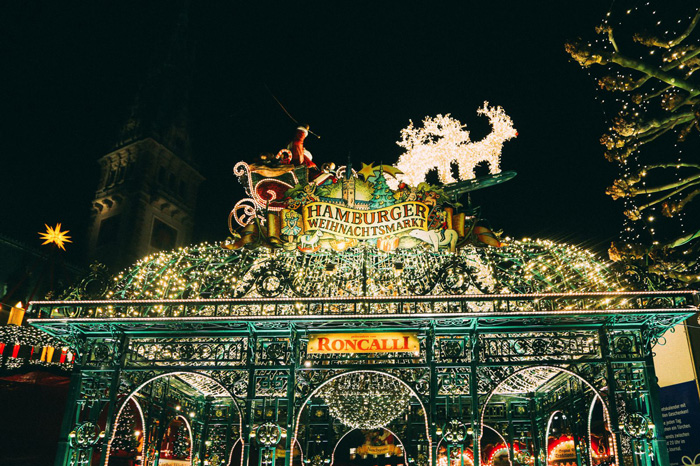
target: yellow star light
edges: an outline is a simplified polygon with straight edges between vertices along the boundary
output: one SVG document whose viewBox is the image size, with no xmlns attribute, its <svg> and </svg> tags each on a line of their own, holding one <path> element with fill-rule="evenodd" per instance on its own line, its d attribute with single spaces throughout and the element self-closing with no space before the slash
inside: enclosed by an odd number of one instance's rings
<svg viewBox="0 0 700 466">
<path fill-rule="evenodd" d="M 72 242 L 67 234 L 70 230 L 61 231 L 61 223 L 58 223 L 56 227 L 53 228 L 45 224 L 47 230 L 43 233 L 39 231 L 39 235 L 41 239 L 45 240 L 42 245 L 53 243 L 59 248 L 65 251 L 64 243 L 68 243 Z"/>
<path fill-rule="evenodd" d="M 388 165 L 384 165 L 374 166 L 374 163 L 366 164 L 362 162 L 362 169 L 357 173 L 363 176 L 365 180 L 366 180 L 373 176 L 375 172 L 381 170 L 386 173 L 395 178 L 397 174 L 404 174 L 401 170 L 395 167 Z"/>
<path fill-rule="evenodd" d="M 378 167 L 375 167 L 373 162 L 369 164 L 365 164 L 363 161 L 362 165 L 362 169 L 357 172 L 358 174 L 363 176 L 366 181 L 369 178 L 373 175 L 374 171 L 378 169 Z"/>
</svg>

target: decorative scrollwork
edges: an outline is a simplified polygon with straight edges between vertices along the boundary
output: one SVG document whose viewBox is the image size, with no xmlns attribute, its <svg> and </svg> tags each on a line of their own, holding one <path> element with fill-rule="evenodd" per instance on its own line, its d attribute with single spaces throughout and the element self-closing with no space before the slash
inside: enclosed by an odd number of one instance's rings
<svg viewBox="0 0 700 466">
<path fill-rule="evenodd" d="M 288 371 L 282 370 L 258 370 L 255 375 L 255 384 L 256 396 L 263 397 L 286 397 L 287 393 L 288 377 Z"/>
<path fill-rule="evenodd" d="M 257 269 L 255 273 L 257 290 L 260 295 L 264 297 L 275 297 L 280 295 L 286 289 L 286 276 L 281 271 L 270 265 Z"/>
<path fill-rule="evenodd" d="M 131 341 L 127 358 L 131 364 L 136 365 L 186 366 L 195 360 L 199 365 L 212 366 L 239 366 L 244 364 L 247 346 L 247 338 L 243 337 L 211 338 L 181 338 L 135 339 Z"/>
<path fill-rule="evenodd" d="M 540 333 L 515 335 L 509 334 L 493 334 L 481 337 L 481 358 L 501 358 L 505 360 L 520 360 L 527 361 L 542 358 L 568 360 L 585 357 L 600 357 L 600 346 L 597 340 L 597 335 L 593 332 L 544 332 Z"/>
<path fill-rule="evenodd" d="M 466 438 L 467 432 L 467 428 L 461 421 L 453 419 L 447 422 L 443 429 L 443 436 L 445 440 L 448 444 L 455 445 L 462 444 Z"/>
<path fill-rule="evenodd" d="M 441 361 L 460 362 L 470 362 L 470 350 L 469 339 L 466 337 L 453 337 L 437 337 L 436 344 L 437 359 Z"/>
<path fill-rule="evenodd" d="M 633 334 L 622 334 L 613 336 L 612 341 L 612 348 L 614 353 L 624 355 L 636 354 L 638 351 L 638 345 L 635 338 Z"/>
<path fill-rule="evenodd" d="M 232 395 L 237 398 L 244 398 L 247 396 L 248 384 L 248 371 L 244 370 L 214 370 L 210 371 L 202 371 L 202 374 L 209 376 L 220 384 Z"/>
<path fill-rule="evenodd" d="M 645 390 L 646 383 L 643 366 L 639 364 L 616 364 L 611 365 L 614 371 L 615 386 L 620 393 L 629 392 L 637 392 Z"/>
<path fill-rule="evenodd" d="M 438 381 L 438 393 L 441 395 L 457 396 L 458 395 L 470 395 L 470 381 L 471 375 L 469 369 L 464 367 L 451 367 L 449 368 L 440 368 L 437 375 Z"/>
<path fill-rule="evenodd" d="M 242 228 L 253 222 L 256 217 L 258 216 L 255 201 L 251 198 L 245 198 L 240 200 L 239 200 L 231 211 L 229 215 L 228 223 L 231 234 L 235 234 L 235 229 L 231 220 L 235 220 Z"/>
<path fill-rule="evenodd" d="M 285 338 L 267 338 L 257 340 L 256 359 L 256 364 L 288 364 L 290 354 L 289 339 Z"/>
<path fill-rule="evenodd" d="M 438 282 L 444 291 L 451 294 L 462 294 L 467 293 L 469 289 L 473 286 L 472 275 L 473 271 L 464 264 L 456 260 L 442 268 L 440 275 Z"/>
<path fill-rule="evenodd" d="M 60 299 L 65 300 L 74 300 L 97 299 L 102 298 L 110 285 L 110 275 L 109 271 L 105 265 L 96 262 L 90 265 L 88 274 L 75 286 L 70 288 L 60 295 Z M 65 313 L 67 317 L 79 317 L 76 310 L 69 310 Z"/>
<path fill-rule="evenodd" d="M 113 352 L 112 347 L 106 343 L 101 341 L 97 341 L 93 346 L 92 355 L 95 359 L 100 360 L 106 360 L 110 358 Z"/>
<path fill-rule="evenodd" d="M 282 434 L 282 429 L 277 425 L 269 422 L 259 426 L 256 430 L 256 437 L 258 442 L 264 447 L 269 448 L 275 445 L 280 441 Z"/>
<path fill-rule="evenodd" d="M 69 442 L 73 448 L 82 449 L 86 449 L 91 448 L 104 438 L 105 434 L 95 423 L 88 421 L 76 426 L 69 434 Z"/>
<path fill-rule="evenodd" d="M 396 377 L 411 388 L 418 394 L 422 396 L 427 396 L 429 392 L 430 380 L 430 375 L 428 370 L 423 368 L 394 368 L 386 370 L 386 372 Z"/>
<path fill-rule="evenodd" d="M 624 432 L 631 437 L 637 439 L 641 439 L 653 434 L 652 423 L 645 415 L 637 412 L 626 415 L 625 419 L 621 419 Z"/>
</svg>

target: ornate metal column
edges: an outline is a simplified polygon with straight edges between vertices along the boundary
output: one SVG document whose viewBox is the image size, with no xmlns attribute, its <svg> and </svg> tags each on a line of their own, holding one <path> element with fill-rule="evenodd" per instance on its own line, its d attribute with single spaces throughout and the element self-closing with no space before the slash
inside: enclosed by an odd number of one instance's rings
<svg viewBox="0 0 700 466">
<path fill-rule="evenodd" d="M 289 343 L 290 347 L 289 362 L 289 372 L 287 384 L 287 413 L 285 430 L 284 434 L 285 442 L 285 466 L 290 466 L 293 459 L 294 446 L 292 442 L 294 437 L 293 433 L 295 428 L 295 414 L 296 374 L 299 361 L 299 336 L 293 323 L 290 327 L 291 333 Z"/>
<path fill-rule="evenodd" d="M 203 464 L 207 457 L 208 444 L 212 444 L 209 438 L 209 418 L 210 414 L 211 402 L 205 399 L 202 404 L 204 405 L 201 410 L 202 416 L 202 421 L 200 425 L 201 432 L 200 439 L 200 443 L 198 446 L 198 453 L 199 457 Z"/>
<path fill-rule="evenodd" d="M 599 329 L 598 333 L 601 350 L 605 365 L 605 370 L 608 393 L 608 402 L 610 421 L 610 429 L 611 433 L 614 437 L 617 447 L 615 453 L 615 459 L 618 465 L 621 465 L 620 460 L 621 458 L 619 450 L 621 443 L 621 437 L 620 424 L 618 416 L 617 395 L 617 378 L 612 363 L 608 335 L 608 328 L 604 325 Z"/>
<path fill-rule="evenodd" d="M 426 341 L 426 355 L 430 370 L 429 408 L 430 412 L 429 417 L 430 421 L 429 426 L 429 435 L 432 440 L 432 445 L 429 446 L 431 455 L 431 466 L 437 466 L 437 446 L 440 439 L 437 433 L 437 406 L 438 382 L 437 371 L 435 365 L 435 330 L 434 325 L 431 325 Z"/>
<path fill-rule="evenodd" d="M 247 391 L 245 401 L 245 407 L 241 429 L 241 437 L 244 441 L 242 456 L 243 454 L 242 465 L 249 466 L 250 449 L 252 441 L 251 435 L 253 424 L 253 410 L 252 405 L 255 397 L 256 387 L 255 354 L 257 346 L 257 336 L 254 332 L 252 325 L 249 325 L 250 335 L 248 340 L 247 357 L 248 379 Z"/>
<path fill-rule="evenodd" d="M 71 451 L 71 439 L 70 434 L 73 430 L 75 422 L 79 415 L 81 408 L 80 400 L 83 375 L 81 368 L 85 355 L 81 354 L 81 361 L 75 368 L 70 380 L 69 390 L 61 426 L 61 431 L 57 448 L 57 453 L 54 466 L 63 466 L 69 463 L 69 458 Z"/>
<path fill-rule="evenodd" d="M 62 433 L 55 463 L 56 466 L 68 466 L 87 465 L 91 463 L 94 453 L 101 448 L 101 461 L 105 459 L 107 446 L 103 441 L 110 433 L 116 412 L 115 408 L 121 373 L 124 362 L 128 339 L 122 332 L 109 339 L 93 340 L 74 339 L 73 345 L 81 350 L 81 363 L 76 370 L 76 375 L 72 377 L 67 410 L 62 427 Z M 102 411 L 106 406 L 107 410 L 105 431 L 101 429 L 98 424 Z"/>
<path fill-rule="evenodd" d="M 479 396 L 478 372 L 479 364 L 480 345 L 478 327 L 477 327 L 470 333 L 470 337 L 472 344 L 472 351 L 470 363 L 470 379 L 471 411 L 473 435 L 473 449 L 472 447 L 474 465 L 481 465 L 480 455 L 481 456 L 480 448 L 481 422 Z"/>
<path fill-rule="evenodd" d="M 540 453 L 544 452 L 543 451 L 541 432 L 539 421 L 540 420 L 539 413 L 539 406 L 537 402 L 537 395 L 535 394 L 528 402 L 530 413 L 530 420 L 532 431 L 533 452 L 535 464 L 535 466 L 544 466 L 546 463 L 546 458 L 543 464 L 543 462 Z"/>
</svg>

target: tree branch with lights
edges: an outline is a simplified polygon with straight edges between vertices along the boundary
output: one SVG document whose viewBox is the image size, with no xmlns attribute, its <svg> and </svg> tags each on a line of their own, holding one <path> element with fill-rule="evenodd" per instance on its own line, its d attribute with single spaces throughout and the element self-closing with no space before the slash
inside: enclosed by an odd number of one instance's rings
<svg viewBox="0 0 700 466">
<path fill-rule="evenodd" d="M 695 10 L 687 19 L 675 18 L 680 32 L 669 31 L 659 18 L 656 8 L 647 5 L 620 12 L 610 11 L 601 26 L 596 28 L 599 39 L 569 41 L 564 48 L 583 68 L 604 69 L 604 75 L 597 76 L 600 89 L 614 94 L 617 106 L 615 116 L 610 119 L 608 132 L 601 137 L 606 159 L 619 165 L 622 173 L 605 192 L 614 199 L 625 201 L 624 213 L 629 222 L 623 241 L 612 244 L 609 252 L 612 260 L 628 263 L 644 264 L 647 271 L 664 277 L 689 283 L 700 283 L 700 266 L 698 259 L 700 248 L 700 221 L 689 210 L 698 206 L 691 204 L 700 194 L 700 165 L 688 162 L 689 157 L 697 161 L 698 140 L 696 130 L 700 130 L 700 84 L 695 73 L 700 67 L 700 43 L 696 29 L 700 16 L 700 9 Z M 695 135 L 690 145 L 694 156 L 684 155 L 678 144 L 689 140 Z M 650 236 L 647 240 L 633 234 L 641 225 Z M 654 23 L 657 30 L 633 30 Z"/>
</svg>

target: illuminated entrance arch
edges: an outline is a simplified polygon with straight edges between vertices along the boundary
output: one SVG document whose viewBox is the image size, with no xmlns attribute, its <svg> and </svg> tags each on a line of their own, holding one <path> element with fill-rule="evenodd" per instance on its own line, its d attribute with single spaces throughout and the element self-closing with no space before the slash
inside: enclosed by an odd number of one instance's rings
<svg viewBox="0 0 700 466">
<path fill-rule="evenodd" d="M 547 460 L 546 458 L 547 463 L 549 462 L 549 458 L 548 458 L 550 442 L 549 439 L 553 420 L 555 419 L 558 414 L 564 416 L 564 412 L 560 410 L 556 410 L 550 414 L 545 432 L 545 455 L 547 455 Z"/>
<path fill-rule="evenodd" d="M 629 438 L 618 422 L 632 415 L 647 417 L 656 427 L 644 445 L 663 458 L 663 424 L 655 394 L 651 347 L 664 330 L 695 312 L 693 292 L 614 291 L 600 288 L 602 282 L 578 275 L 581 266 L 598 275 L 605 270 L 587 262 L 584 254 L 551 244 L 526 242 L 487 250 L 466 247 L 455 253 L 403 250 L 391 253 L 361 248 L 303 253 L 298 251 L 227 250 L 218 246 L 206 245 L 161 254 L 125 273 L 109 300 L 34 302 L 32 312 L 48 316 L 31 322 L 74 347 L 80 359 L 59 444 L 57 464 L 97 461 L 104 466 L 110 440 L 101 441 L 98 414 L 106 413 L 105 438 L 111 439 L 121 405 L 137 391 L 170 375 L 186 379 L 202 373 L 226 397 L 235 396 L 229 413 L 222 413 L 237 429 L 226 441 L 241 441 L 243 464 L 250 457 L 251 441 L 260 426 L 287 431 L 284 448 L 287 453 L 295 443 L 304 444 L 302 410 L 319 391 L 346 374 L 377 374 L 408 390 L 415 408 L 404 425 L 418 436 L 402 438 L 407 458 L 418 466 L 434 466 L 440 427 L 454 421 L 473 428 L 475 436 L 484 433 L 485 405 L 516 375 L 540 368 L 598 381 L 601 389 L 591 391 L 611 405 L 617 398 L 627 402 L 603 407 L 615 442 L 615 460 L 621 464 L 620 440 L 637 447 L 641 441 Z M 317 353 L 308 347 L 313 338 L 342 334 L 381 341 L 380 334 L 398 334 L 415 342 L 417 351 L 396 352 L 406 345 L 378 343 L 371 353 Z M 561 287 L 547 293 L 525 277 L 534 267 L 565 263 L 571 268 L 550 286 Z M 327 422 L 319 452 L 321 466 L 330 458 L 338 435 Z M 485 292 L 477 279 L 493 272 L 492 281 L 509 292 Z M 148 283 L 178 291 L 177 299 L 162 298 Z M 319 274 L 310 291 L 300 286 L 312 269 Z M 477 438 L 473 462 L 481 466 L 480 442 Z M 525 416 L 544 408 L 522 405 Z M 635 404 L 629 393 L 644 397 L 644 405 Z M 304 462 L 315 458 L 304 445 Z M 363 278 L 372 278 L 363 295 Z"/>
<path fill-rule="evenodd" d="M 482 428 L 488 428 L 499 437 L 501 441 L 505 448 L 506 453 L 509 465 L 512 466 L 513 463 L 510 452 L 509 444 L 503 436 L 502 434 L 492 427 L 486 424 L 482 424 Z M 488 460 L 484 462 L 482 460 L 482 464 L 491 466 L 493 458 L 500 449 L 493 451 L 490 456 Z M 479 449 L 480 447 L 480 441 L 479 443 Z"/>
<path fill-rule="evenodd" d="M 104 466 L 108 466 L 110 455 L 111 446 L 116 434 L 118 425 L 122 414 L 124 410 L 130 403 L 134 403 L 138 410 L 143 431 L 141 434 L 143 446 L 142 455 L 146 456 L 146 442 L 147 426 L 142 408 L 136 396 L 140 392 L 150 384 L 157 380 L 169 377 L 182 376 L 206 379 L 220 387 L 221 393 L 225 393 L 227 397 L 231 399 L 231 405 L 235 406 L 239 425 L 242 420 L 242 414 L 234 396 L 224 387 L 219 382 L 205 374 L 192 371 L 173 371 L 159 374 L 147 379 L 131 390 L 121 403 L 118 410 L 111 430 L 112 434 L 107 442 Z M 185 414 L 175 414 L 174 419 L 182 419 L 187 429 L 189 439 L 190 451 L 190 464 L 193 464 L 195 453 L 195 438 L 193 434 L 191 423 L 187 418 Z M 227 459 L 226 466 L 230 466 L 235 442 L 230 449 L 226 454 Z M 163 440 L 157 437 L 154 441 L 158 442 L 158 451 L 160 448 L 160 442 Z M 235 441 L 244 441 L 240 435 Z M 202 438 L 200 442 L 206 442 Z"/>
<path fill-rule="evenodd" d="M 121 404 L 117 413 L 111 435 L 108 441 L 106 449 L 106 453 L 105 466 L 109 465 L 110 454 L 112 450 L 112 445 L 117 433 L 117 428 L 121 419 L 123 411 L 129 406 L 129 403 L 133 403 L 139 415 L 139 418 L 142 431 L 140 436 L 141 438 L 140 442 L 143 443 L 143 434 L 146 427 L 146 422 L 142 407 L 136 398 L 132 396 L 127 397 Z"/>
<path fill-rule="evenodd" d="M 425 406 L 419 394 L 408 384 L 400 378 L 386 372 L 373 370 L 366 370 L 352 370 L 335 375 L 326 380 L 313 390 L 304 400 L 301 404 L 297 414 L 294 433 L 293 441 L 298 442 L 297 437 L 303 411 L 309 402 L 326 386 L 336 380 L 355 374 L 364 374 L 362 373 L 374 374 L 394 380 L 400 383 L 410 392 L 412 396 L 419 404 L 423 413 L 424 426 L 427 440 L 428 440 L 428 464 L 432 464 L 433 457 L 432 440 L 430 435 L 428 418 Z M 406 451 L 404 447 L 404 456 L 406 456 Z M 335 445 L 332 452 L 335 453 Z M 350 429 L 348 433 L 354 430 Z"/>
<path fill-rule="evenodd" d="M 361 170 L 326 163 L 318 173 L 309 172 L 303 142 L 307 129 L 300 127 L 290 150 L 235 164 L 234 172 L 249 196 L 235 204 L 231 217 L 242 227 L 221 243 L 203 243 L 155 253 L 114 277 L 89 277 L 68 294 L 70 300 L 32 302 L 27 315 L 44 317 L 29 322 L 65 342 L 78 357 L 59 443 L 56 465 L 103 463 L 118 415 L 118 400 L 130 399 L 147 377 L 155 387 L 169 373 L 178 390 L 202 402 L 191 406 L 198 419 L 214 419 L 225 434 L 211 451 L 205 449 L 210 424 L 191 422 L 201 462 L 222 463 L 235 437 L 242 443 L 243 466 L 270 466 L 284 437 L 285 466 L 293 462 L 293 447 L 299 440 L 302 410 L 327 387 L 332 400 L 344 375 L 368 374 L 390 380 L 397 399 L 416 398 L 415 408 L 402 420 L 388 404 L 386 415 L 372 422 L 400 424 L 415 437 L 403 436 L 408 459 L 418 466 L 435 466 L 441 426 L 458 426 L 449 447 L 465 439 L 461 427 L 472 426 L 474 465 L 483 466 L 480 449 L 488 405 L 506 381 L 515 381 L 514 387 L 540 387 L 556 374 L 567 374 L 599 395 L 612 430 L 616 465 L 633 461 L 628 452 L 642 449 L 639 461 L 669 466 L 651 347 L 670 328 L 696 313 L 700 302 L 696 290 L 649 291 L 643 279 L 631 285 L 592 253 L 576 246 L 540 240 L 502 238 L 480 222 L 476 206 L 462 210 L 459 200 L 466 193 L 510 180 L 516 173 L 496 171 L 499 161 L 492 144 L 471 144 L 460 162 L 461 182 L 443 175 L 444 185 L 421 183 L 422 177 L 384 164 L 364 163 Z M 515 428 L 527 423 L 541 429 L 556 402 L 541 396 L 531 403 L 506 401 L 489 415 L 509 428 L 510 449 L 514 451 Z M 332 418 L 314 433 L 315 450 L 304 447 L 309 466 L 326 466 L 341 430 Z M 421 130 L 409 126 L 404 135 L 415 136 L 423 161 L 434 168 L 434 140 L 418 141 Z M 485 106 L 479 111 L 498 118 L 510 139 L 517 133 L 502 109 Z M 474 179 L 472 164 L 487 158 L 494 174 Z M 236 408 L 215 406 L 216 393 L 231 397 Z M 210 375 L 209 386 L 194 387 L 192 378 L 199 373 Z M 537 386 L 521 375 L 544 370 Z M 258 464 L 244 464 L 256 455 L 251 446 L 259 446 Z M 600 382 L 599 391 L 577 375 Z M 456 120 L 451 127 L 466 135 Z"/>
<path fill-rule="evenodd" d="M 614 457 L 616 450 L 615 441 L 614 437 L 609 430 L 610 424 L 610 419 L 609 414 L 605 408 L 605 404 L 599 395 L 596 394 L 591 402 L 588 414 L 588 448 L 590 465 L 595 466 L 594 461 L 594 450 L 593 445 L 594 435 L 592 429 L 594 411 L 597 403 L 601 405 L 603 412 L 603 426 L 602 438 L 605 438 L 606 434 L 610 436 L 610 441 L 612 444 L 610 449 L 607 453 L 612 455 Z"/>
<path fill-rule="evenodd" d="M 494 396 L 499 394 L 499 389 L 505 385 L 509 380 L 518 376 L 529 372 L 542 371 L 543 377 L 536 381 L 534 386 L 528 387 L 534 391 L 542 386 L 562 372 L 563 373 L 573 377 L 590 389 L 593 394 L 591 404 L 595 403 L 595 399 L 599 400 L 603 408 L 605 420 L 609 420 L 610 416 L 608 406 L 604 401 L 600 391 L 587 380 L 575 372 L 567 368 L 551 365 L 535 365 L 537 366 L 528 367 L 517 370 L 504 379 L 500 381 L 492 391 L 488 395 L 481 409 L 480 416 L 480 421 L 481 427 L 485 427 L 484 420 L 486 412 L 489 402 Z M 557 413 L 564 413 L 558 409 L 548 414 L 547 419 L 544 440 L 545 449 L 543 454 L 548 455 L 549 432 L 552 420 Z M 618 451 L 617 445 L 613 436 L 613 443 L 613 456 L 615 464 L 619 464 Z M 481 447 L 481 439 L 483 431 L 480 429 L 478 440 L 479 450 Z M 587 429 L 590 434 L 590 412 L 587 425 Z M 504 438 L 505 445 L 508 445 Z M 511 460 L 509 451 L 509 461 Z"/>
</svg>

